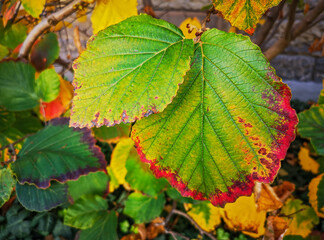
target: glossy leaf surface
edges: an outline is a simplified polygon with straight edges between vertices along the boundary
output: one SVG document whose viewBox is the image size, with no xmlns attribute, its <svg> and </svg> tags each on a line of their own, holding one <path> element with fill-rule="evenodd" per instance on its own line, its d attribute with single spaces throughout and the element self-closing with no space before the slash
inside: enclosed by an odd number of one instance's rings
<svg viewBox="0 0 324 240">
<path fill-rule="evenodd" d="M 183 77 L 189 68 L 190 57 L 193 51 L 193 41 L 186 39 L 179 28 L 165 21 L 156 19 L 146 15 L 131 17 L 120 23 L 107 28 L 90 39 L 87 48 L 74 63 L 75 77 L 73 82 L 75 89 L 75 93 L 72 106 L 70 126 L 77 127 L 112 126 L 121 122 L 133 122 L 154 113 L 162 112 L 176 94 L 179 86 L 183 81 Z"/>
<path fill-rule="evenodd" d="M 38 97 L 35 92 L 35 69 L 31 65 L 20 62 L 16 62 L 11 61 L 0 63 L 0 86 L 1 84 L 0 93 L 0 105 L 4 106 L 7 110 L 14 111 L 19 111 L 23 110 L 30 109 L 38 105 Z"/>
<path fill-rule="evenodd" d="M 0 206 L 1 208 L 3 204 L 9 200 L 9 199 L 15 183 L 15 179 L 12 176 L 12 172 L 8 169 L 2 168 L 4 169 L 0 169 Z"/>
<path fill-rule="evenodd" d="M 165 177 L 185 196 L 190 196 L 198 200 L 209 200 L 215 205 L 223 205 L 227 202 L 233 202 L 238 196 L 251 194 L 255 180 L 267 183 L 273 181 L 280 166 L 280 162 L 284 157 L 291 141 L 295 138 L 294 130 L 297 123 L 296 113 L 290 106 L 289 102 L 291 97 L 290 89 L 277 77 L 258 47 L 250 42 L 247 37 L 213 29 L 204 33 L 201 38 L 201 43 L 196 45 L 195 55 L 192 61 L 191 68 L 187 74 L 177 96 L 164 112 L 150 116 L 137 122 L 133 127 L 132 136 L 142 161 L 149 163 L 156 177 Z"/>
<path fill-rule="evenodd" d="M 241 30 L 243 30 L 250 34 L 254 33 L 254 29 L 259 20 L 266 11 L 270 8 L 279 4 L 282 0 L 213 0 L 213 2 L 215 9 L 221 12 L 224 18 L 230 22 L 232 26 L 234 26 Z"/>
<path fill-rule="evenodd" d="M 301 136 L 306 138 L 310 138 L 312 144 L 318 154 L 323 155 L 324 155 L 324 105 L 320 105 L 318 106 L 314 106 L 307 110 L 298 114 L 299 119 L 298 130 Z"/>
<path fill-rule="evenodd" d="M 44 189 L 40 189 L 33 185 L 25 184 L 22 185 L 18 183 L 16 185 L 16 191 L 17 197 L 20 203 L 27 209 L 31 211 L 35 211 L 39 212 L 48 211 L 62 204 L 67 201 L 67 187 L 65 184 L 61 184 L 57 182 L 53 182 L 49 188 Z"/>
<path fill-rule="evenodd" d="M 79 178 L 81 175 L 85 175 L 90 172 L 105 171 L 106 165 L 103 155 L 98 146 L 93 145 L 95 141 L 91 134 L 91 131 L 87 129 L 77 129 L 69 128 L 67 123 L 68 119 L 61 118 L 53 120 L 48 126 L 44 128 L 34 135 L 27 138 L 18 156 L 18 160 L 12 164 L 12 170 L 16 175 L 18 180 L 21 184 L 25 183 L 34 184 L 40 188 L 46 188 L 50 186 L 50 181 L 55 180 L 62 182 Z"/>
<path fill-rule="evenodd" d="M 106 213 L 108 206 L 107 201 L 103 198 L 97 195 L 93 196 L 87 196 L 83 197 L 78 200 L 71 206 L 64 211 L 64 224 L 70 226 L 81 229 L 86 229 L 91 227 L 99 220 L 102 215 Z"/>
</svg>

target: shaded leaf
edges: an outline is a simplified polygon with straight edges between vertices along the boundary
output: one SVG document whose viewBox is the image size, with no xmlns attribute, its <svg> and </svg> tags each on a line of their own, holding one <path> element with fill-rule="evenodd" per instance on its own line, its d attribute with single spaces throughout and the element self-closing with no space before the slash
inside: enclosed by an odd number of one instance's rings
<svg viewBox="0 0 324 240">
<path fill-rule="evenodd" d="M 4 168 L 2 169 L 0 169 L 0 207 L 2 207 L 4 203 L 6 203 L 9 199 L 15 183 L 15 179 L 12 177 L 12 173 L 10 169 Z"/>
<path fill-rule="evenodd" d="M 10 53 L 9 52 L 8 48 L 0 44 L 0 60 L 1 60 L 6 56 Z"/>
<path fill-rule="evenodd" d="M 179 27 L 182 31 L 184 35 L 187 39 L 192 39 L 196 38 L 196 35 L 197 29 L 201 29 L 201 25 L 199 19 L 198 20 L 195 16 L 194 18 L 187 18 L 181 23 Z M 188 24 L 197 28 L 192 28 L 192 29 L 187 27 L 188 25 Z"/>
<path fill-rule="evenodd" d="M 318 100 L 318 104 L 322 105 L 323 103 L 324 105 L 324 90 L 322 89 L 319 96 Z M 323 81 L 323 87 L 324 89 L 324 80 Z"/>
<path fill-rule="evenodd" d="M 258 211 L 266 211 L 268 212 L 276 210 L 282 207 L 284 205 L 283 204 L 276 194 L 272 187 L 268 184 L 256 183 L 255 188 L 256 202 Z"/>
<path fill-rule="evenodd" d="M 310 156 L 310 152 L 308 148 L 304 147 L 300 147 L 300 151 L 298 153 L 298 157 L 300 161 L 300 164 L 303 170 L 307 171 L 311 171 L 313 174 L 317 174 L 319 170 L 320 165 L 319 164 L 319 163 Z"/>
<path fill-rule="evenodd" d="M 95 34 L 111 25 L 113 25 L 122 21 L 129 17 L 137 15 L 137 0 L 97 0 L 95 7 L 92 13 L 91 19 L 93 31 L 94 35 Z"/>
<path fill-rule="evenodd" d="M 15 121 L 15 114 L 11 112 L 5 111 L 1 109 L 0 110 L 0 131 L 2 131 L 9 128 Z"/>
<path fill-rule="evenodd" d="M 324 155 L 324 105 L 320 105 L 318 106 L 314 106 L 309 109 L 298 114 L 299 119 L 298 130 L 299 134 L 303 137 L 308 138 L 310 138 L 312 144 L 317 153 L 321 155 Z"/>
<path fill-rule="evenodd" d="M 68 181 L 67 184 L 69 188 L 69 193 L 71 197 L 72 197 L 74 201 L 80 198 L 81 196 L 86 195 L 99 195 L 101 196 L 105 194 L 108 190 L 108 184 L 109 178 L 107 174 L 103 172 L 97 172 L 93 173 L 89 173 L 88 175 L 82 176 L 77 180 L 75 181 Z"/>
<path fill-rule="evenodd" d="M 30 56 L 30 60 L 32 64 L 36 69 L 39 72 L 45 69 L 55 61 L 59 56 L 59 46 L 56 34 L 52 32 L 51 32 L 47 34 L 42 38 L 42 39 L 36 42 L 33 46 L 31 50 Z"/>
<path fill-rule="evenodd" d="M 123 122 L 133 122 L 154 113 L 163 111 L 167 105 L 171 102 L 183 80 L 183 76 L 189 68 L 189 64 L 193 49 L 193 41 L 185 39 L 180 29 L 165 21 L 156 19 L 146 15 L 141 15 L 129 18 L 118 24 L 109 27 L 90 39 L 87 48 L 74 63 L 75 77 L 73 82 L 75 89 L 75 94 L 72 105 L 70 126 L 76 127 L 111 126 Z"/>
<path fill-rule="evenodd" d="M 59 76 L 54 69 L 47 69 L 43 71 L 42 71 L 36 81 L 36 92 L 40 99 L 44 102 L 50 102 L 55 99 L 58 95 L 60 91 L 60 80 Z"/>
<path fill-rule="evenodd" d="M 285 202 L 288 197 L 295 191 L 295 184 L 292 183 L 288 181 L 283 181 L 280 185 L 276 186 L 273 187 L 274 190 L 276 194 L 280 199 L 283 202 Z"/>
<path fill-rule="evenodd" d="M 36 0 L 38 1 L 32 0 L 21 0 L 22 4 L 24 8 L 32 17 L 37 18 L 38 18 L 41 13 L 42 13 L 46 0 Z"/>
<path fill-rule="evenodd" d="M 44 189 L 40 189 L 32 185 L 27 184 L 22 185 L 18 183 L 16 185 L 16 191 L 17 197 L 19 201 L 24 207 L 30 211 L 35 211 L 39 212 L 48 211 L 60 205 L 61 205 L 67 201 L 67 187 L 65 184 L 61 184 L 57 182 L 53 182 L 50 187 Z"/>
<path fill-rule="evenodd" d="M 101 216 L 93 227 L 88 229 L 84 230 L 81 231 L 79 240 L 87 240 L 91 239 L 102 240 L 114 240 L 118 239 L 117 232 L 117 218 L 115 210 L 105 214 L 102 214 Z"/>
<path fill-rule="evenodd" d="M 262 16 L 268 9 L 277 5 L 282 1 L 280 0 L 232 0 L 213 0 L 213 3 L 216 10 L 220 11 L 225 19 L 229 21 L 231 25 L 245 31 L 250 34 L 254 33 L 254 29 Z"/>
<path fill-rule="evenodd" d="M 30 111 L 18 111 L 20 112 L 15 112 L 15 120 L 13 124 L 13 127 L 20 131 L 21 133 L 25 134 L 29 134 L 34 133 L 43 128 L 43 126 L 39 118 L 38 118 L 31 114 L 33 113 Z M 27 120 L 28 118 L 28 122 Z"/>
<path fill-rule="evenodd" d="M 106 142 L 109 143 L 117 143 L 120 139 L 121 138 L 125 138 L 129 136 L 130 128 L 130 124 L 126 124 L 122 123 L 121 124 L 111 127 L 103 126 L 99 128 L 92 128 L 93 131 L 96 138 L 97 139 L 100 141 Z"/>
<path fill-rule="evenodd" d="M 6 216 L 7 223 L 6 228 L 12 235 L 18 238 L 26 239 L 26 237 L 30 235 L 32 228 L 32 226 L 31 221 L 27 219 L 29 217 L 30 213 L 17 204 L 13 204 L 10 208 L 7 213 Z"/>
<path fill-rule="evenodd" d="M 124 213 L 129 216 L 133 218 L 136 223 L 144 223 L 149 222 L 160 215 L 163 209 L 165 203 L 165 199 L 163 194 L 161 194 L 156 197 L 151 197 L 144 195 L 143 194 L 134 192 L 136 193 L 131 193 L 125 203 Z"/>
<path fill-rule="evenodd" d="M 258 211 L 255 202 L 254 197 L 254 193 L 250 197 L 242 196 L 237 199 L 234 203 L 229 203 L 225 205 L 224 210 L 223 218 L 228 228 L 234 231 L 241 231 L 245 234 L 250 236 L 256 238 L 264 234 L 265 230 L 264 226 L 266 218 L 266 211 Z"/>
<path fill-rule="evenodd" d="M 306 205 L 303 205 L 301 200 L 299 199 L 289 199 L 285 204 L 281 210 L 282 215 L 283 214 L 288 215 L 292 214 L 291 218 L 287 218 L 289 222 L 289 226 L 287 231 L 285 235 L 299 235 L 305 238 L 306 237 L 310 234 L 312 229 L 313 229 L 314 225 L 319 223 L 319 219 L 314 210 L 310 207 Z"/>
<path fill-rule="evenodd" d="M 0 105 L 4 106 L 7 110 L 14 111 L 19 111 L 23 110 L 30 109 L 38 105 L 38 97 L 35 92 L 35 69 L 31 65 L 20 62 L 16 62 L 11 61 L 0 63 L 0 86 L 1 84 L 0 93 Z"/>
<path fill-rule="evenodd" d="M 73 227 L 81 229 L 87 229 L 92 227 L 103 215 L 107 214 L 108 205 L 106 200 L 98 195 L 92 196 L 85 196 L 80 198 L 72 205 L 68 208 L 64 210 L 64 224 Z"/>
<path fill-rule="evenodd" d="M 18 180 L 21 184 L 26 183 L 34 184 L 40 188 L 46 188 L 50 186 L 50 180 L 56 180 L 63 183 L 69 180 L 76 179 L 91 172 L 101 171 L 105 171 L 106 163 L 100 148 L 94 145 L 95 141 L 91 134 L 91 131 L 87 129 L 75 129 L 69 128 L 67 124 L 68 119 L 54 119 L 50 124 L 32 136 L 27 138 L 22 149 L 19 153 L 18 158 L 11 166 L 13 171 L 16 175 Z"/>
<path fill-rule="evenodd" d="M 208 232 L 210 232 L 214 230 L 216 226 L 218 226 L 221 222 L 221 214 L 223 209 L 216 207 L 213 206 L 210 202 L 204 201 L 205 202 L 201 202 L 198 204 L 188 204 L 189 212 L 188 210 L 187 214 L 192 217 L 199 226 L 204 230 Z"/>
<path fill-rule="evenodd" d="M 284 158 L 291 141 L 295 138 L 294 129 L 297 123 L 297 118 L 295 112 L 290 106 L 289 102 L 291 97 L 290 89 L 277 77 L 258 47 L 250 42 L 246 36 L 223 32 L 215 29 L 204 32 L 201 38 L 201 43 L 196 45 L 195 53 L 190 71 L 186 75 L 185 80 L 173 102 L 162 113 L 152 115 L 137 122 L 133 127 L 132 136 L 142 161 L 149 163 L 152 170 L 157 177 L 164 177 L 185 196 L 189 196 L 199 200 L 210 200 L 212 204 L 224 206 L 225 202 L 233 202 L 239 195 L 251 195 L 255 180 L 266 183 L 272 182 L 280 166 L 280 161 Z"/>
<path fill-rule="evenodd" d="M 309 192 L 308 194 L 309 198 L 309 202 L 314 209 L 318 216 L 324 218 L 324 173 L 322 173 L 322 174 L 312 179 L 308 186 Z"/>
<path fill-rule="evenodd" d="M 17 24 L 7 25 L 8 26 L 4 29 L 1 23 L 0 26 L 0 44 L 9 48 L 13 50 L 14 49 L 20 44 L 23 42 L 27 35 L 27 28 L 24 24 L 20 23 L 15 23 Z"/>
</svg>

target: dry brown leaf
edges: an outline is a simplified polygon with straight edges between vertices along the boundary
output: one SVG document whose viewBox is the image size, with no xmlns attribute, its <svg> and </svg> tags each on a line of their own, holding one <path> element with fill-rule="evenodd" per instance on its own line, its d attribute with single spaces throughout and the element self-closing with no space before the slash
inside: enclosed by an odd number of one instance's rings
<svg viewBox="0 0 324 240">
<path fill-rule="evenodd" d="M 276 216 L 269 216 L 267 219 L 267 225 L 266 232 L 264 236 L 264 240 L 282 240 L 286 231 L 287 231 L 288 227 L 288 222 L 286 219 Z"/>
<path fill-rule="evenodd" d="M 164 219 L 159 217 L 155 219 L 147 226 L 146 231 L 146 236 L 148 240 L 150 240 L 154 239 L 160 234 L 165 232 L 164 226 L 162 224 L 164 221 Z"/>
<path fill-rule="evenodd" d="M 267 184 L 260 183 L 256 183 L 255 188 L 255 192 L 257 208 L 260 212 L 261 211 L 263 210 L 268 212 L 276 210 L 282 207 L 284 205 L 283 204 L 271 186 Z"/>
<path fill-rule="evenodd" d="M 287 198 L 291 195 L 291 193 L 295 191 L 295 185 L 292 183 L 288 181 L 283 181 L 280 185 L 273 187 L 273 191 L 274 190 L 276 194 L 283 203 L 285 202 Z"/>
</svg>

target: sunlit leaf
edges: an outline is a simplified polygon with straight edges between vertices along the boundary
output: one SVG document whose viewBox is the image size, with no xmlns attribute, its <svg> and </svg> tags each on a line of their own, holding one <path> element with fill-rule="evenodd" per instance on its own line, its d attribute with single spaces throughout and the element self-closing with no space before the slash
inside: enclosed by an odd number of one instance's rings
<svg viewBox="0 0 324 240">
<path fill-rule="evenodd" d="M 73 82 L 75 89 L 75 94 L 72 105 L 70 126 L 77 127 L 112 126 L 121 122 L 133 122 L 154 113 L 161 112 L 171 102 L 183 80 L 183 76 L 189 68 L 189 64 L 193 49 L 193 41 L 184 38 L 181 30 L 166 21 L 154 19 L 146 14 L 129 18 L 119 24 L 111 26 L 91 38 L 87 48 L 74 63 L 75 77 Z"/>
<path fill-rule="evenodd" d="M 9 200 L 11 193 L 15 184 L 15 180 L 12 175 L 12 173 L 9 169 L 5 168 L 1 169 L 0 170 L 0 207 Z"/>
<path fill-rule="evenodd" d="M 309 184 L 309 194 L 308 192 L 309 199 L 309 203 L 311 204 L 318 216 L 324 218 L 324 173 L 322 173 L 322 174 L 312 179 L 312 180 Z"/>
<path fill-rule="evenodd" d="M 304 147 L 300 147 L 300 149 L 298 153 L 298 159 L 300 160 L 300 164 L 303 170 L 307 171 L 311 171 L 313 174 L 317 174 L 319 170 L 320 165 L 319 164 L 319 163 L 310 156 L 310 152 L 308 148 Z"/>
<path fill-rule="evenodd" d="M 310 138 L 312 144 L 318 154 L 323 155 L 324 155 L 324 105 L 320 105 L 318 106 L 314 106 L 309 109 L 298 114 L 299 119 L 298 130 L 298 131 L 302 137 Z"/>
<path fill-rule="evenodd" d="M 61 184 L 57 182 L 53 182 L 49 188 L 44 189 L 40 189 L 32 185 L 27 184 L 22 185 L 18 183 L 16 185 L 16 191 L 17 197 L 20 203 L 27 209 L 31 211 L 35 211 L 39 212 L 48 211 L 66 202 L 67 200 L 67 187 L 65 184 Z"/>
<path fill-rule="evenodd" d="M 283 204 L 276 194 L 272 187 L 267 184 L 256 183 L 255 187 L 255 191 L 257 208 L 260 211 L 266 211 L 268 212 L 276 210 L 282 207 L 284 205 Z"/>
<path fill-rule="evenodd" d="M 14 111 L 19 111 L 23 110 L 30 109 L 38 105 L 38 97 L 35 91 L 35 69 L 31 65 L 20 62 L 9 61 L 0 63 L 0 86 L 1 84 L 0 93 L 0 105 L 4 106 L 7 110 Z"/>
<path fill-rule="evenodd" d="M 201 202 L 198 204 L 188 204 L 189 206 L 189 211 L 186 213 L 190 216 L 191 216 L 202 229 L 208 232 L 213 231 L 217 225 L 218 226 L 221 222 L 221 215 L 222 209 L 217 207 L 214 207 L 210 202 L 204 201 L 205 202 Z"/>
<path fill-rule="evenodd" d="M 253 193 L 250 197 L 243 196 L 238 198 L 235 203 L 229 203 L 225 205 L 224 209 L 223 218 L 228 228 L 234 231 L 241 231 L 245 234 L 250 236 L 256 238 L 264 234 L 265 232 L 264 224 L 266 219 L 266 211 L 258 211 L 255 202 Z"/>
<path fill-rule="evenodd" d="M 59 46 L 56 34 L 52 32 L 46 34 L 43 38 L 34 44 L 31 50 L 30 58 L 31 64 L 35 67 L 37 71 L 41 71 L 45 69 L 55 61 L 59 56 Z"/>
<path fill-rule="evenodd" d="M 118 239 L 117 230 L 117 218 L 115 210 L 110 212 L 102 215 L 101 216 L 92 228 L 87 229 L 81 231 L 79 240 L 87 240 L 91 239 L 102 240 L 114 240 Z"/>
<path fill-rule="evenodd" d="M 59 76 L 54 69 L 47 69 L 43 71 L 42 71 L 36 81 L 36 92 L 40 99 L 44 102 L 50 102 L 55 99 L 58 95 L 60 91 L 60 80 Z"/>
<path fill-rule="evenodd" d="M 122 123 L 121 124 L 111 127 L 103 126 L 99 128 L 92 128 L 93 131 L 96 138 L 97 139 L 104 142 L 111 143 L 116 143 L 121 139 L 119 138 L 124 138 L 129 137 L 130 128 L 130 124 L 126 124 Z"/>
<path fill-rule="evenodd" d="M 296 113 L 290 106 L 289 102 L 291 97 L 290 89 L 277 77 L 258 47 L 250 42 L 246 36 L 223 32 L 215 29 L 204 32 L 201 38 L 201 43 L 197 44 L 191 68 L 172 103 L 161 113 L 152 115 L 137 122 L 133 127 L 132 136 L 142 161 L 149 163 L 152 170 L 157 177 L 164 177 L 185 196 L 189 196 L 199 200 L 209 200 L 213 204 L 222 206 L 227 202 L 233 202 L 239 195 L 251 195 L 255 180 L 266 183 L 272 182 L 280 166 L 280 161 L 284 158 L 291 141 L 295 138 L 294 129 L 297 123 Z"/>
<path fill-rule="evenodd" d="M 128 198 L 125 203 L 124 213 L 129 216 L 133 218 L 136 223 L 142 223 L 149 222 L 161 214 L 165 201 L 164 195 L 162 194 L 156 197 L 150 197 L 136 192 L 129 195 Z"/>
<path fill-rule="evenodd" d="M 92 227 L 101 217 L 107 213 L 108 205 L 106 200 L 99 196 L 96 195 L 92 196 L 84 196 L 79 199 L 72 205 L 68 208 L 64 210 L 64 224 L 70 226 L 81 229 L 87 229 Z"/>
<path fill-rule="evenodd" d="M 68 181 L 67 184 L 69 188 L 69 194 L 72 198 L 74 201 L 80 198 L 81 196 L 86 195 L 101 195 L 101 196 L 108 192 L 108 190 L 109 178 L 107 174 L 103 172 L 97 172 L 82 176 L 77 180 L 75 181 Z"/>
<path fill-rule="evenodd" d="M 190 28 L 186 27 L 189 25 L 187 24 L 194 26 L 199 29 L 201 28 L 201 25 L 199 20 L 195 17 L 196 18 L 188 18 L 186 19 L 181 23 L 179 27 L 182 31 L 185 37 L 189 39 L 193 39 L 197 37 L 196 36 L 197 29 L 193 28 L 191 32 L 189 33 Z"/>
<path fill-rule="evenodd" d="M 24 8 L 29 14 L 35 18 L 38 18 L 39 16 L 42 12 L 43 11 L 46 0 L 21 0 L 22 4 Z"/>
<path fill-rule="evenodd" d="M 25 142 L 22 149 L 19 153 L 18 158 L 11 166 L 18 180 L 21 184 L 25 183 L 34 184 L 40 188 L 46 188 L 50 186 L 50 180 L 56 180 L 63 183 L 69 180 L 76 179 L 91 172 L 101 171 L 105 171 L 106 167 L 106 162 L 100 148 L 94 145 L 95 141 L 89 129 L 77 129 L 69 128 L 67 124 L 68 119 L 54 119 L 50 124 L 32 136 L 28 137 Z"/>
<path fill-rule="evenodd" d="M 314 209 L 306 205 L 301 204 L 304 203 L 299 199 L 289 199 L 285 204 L 281 210 L 281 213 L 287 215 L 292 215 L 288 218 L 287 218 L 289 222 L 288 226 L 289 226 L 287 231 L 285 235 L 299 235 L 305 238 L 306 237 L 310 234 L 312 229 L 313 229 L 314 225 L 319 223 L 319 219 L 314 210 Z"/>
<path fill-rule="evenodd" d="M 129 17 L 137 15 L 137 0 L 97 0 L 95 7 L 92 13 L 91 20 L 94 34 L 98 33 L 100 30 L 104 29 L 109 26 L 120 22 L 120 21 L 124 20 Z"/>
<path fill-rule="evenodd" d="M 234 26 L 251 34 L 254 32 L 254 29 L 259 20 L 262 16 L 268 9 L 277 5 L 282 1 L 280 0 L 222 0 L 213 0 L 213 2 L 215 9 L 221 12 L 224 18 L 230 22 L 232 26 Z"/>
</svg>

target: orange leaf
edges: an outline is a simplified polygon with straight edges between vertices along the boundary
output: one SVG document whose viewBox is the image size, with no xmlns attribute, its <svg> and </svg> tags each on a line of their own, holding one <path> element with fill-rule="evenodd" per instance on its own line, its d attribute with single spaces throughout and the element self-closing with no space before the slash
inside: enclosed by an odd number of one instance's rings
<svg viewBox="0 0 324 240">
<path fill-rule="evenodd" d="M 288 228 L 288 221 L 280 217 L 276 216 L 269 216 L 267 219 L 267 227 L 266 232 L 264 238 L 266 240 L 282 240 L 286 231 Z"/>
<path fill-rule="evenodd" d="M 281 201 L 276 194 L 272 187 L 269 185 L 268 184 L 256 183 L 255 187 L 256 191 L 256 199 L 257 209 L 260 211 L 264 210 L 267 211 L 267 212 L 276 210 L 282 207 L 283 205 Z"/>
<path fill-rule="evenodd" d="M 16 8 L 18 1 L 17 1 L 13 3 L 8 7 L 3 15 L 3 26 L 6 27 L 8 21 L 14 16 Z"/>
<path fill-rule="evenodd" d="M 283 183 L 277 186 L 273 187 L 273 189 L 278 197 L 279 197 L 282 202 L 286 202 L 285 201 L 295 189 L 295 185 L 292 183 L 288 181 L 284 181 Z"/>
<path fill-rule="evenodd" d="M 148 240 L 151 240 L 156 238 L 159 234 L 164 233 L 165 230 L 163 225 L 161 224 L 165 221 L 161 218 L 159 217 L 155 219 L 148 225 L 146 229 L 146 236 Z"/>
</svg>

